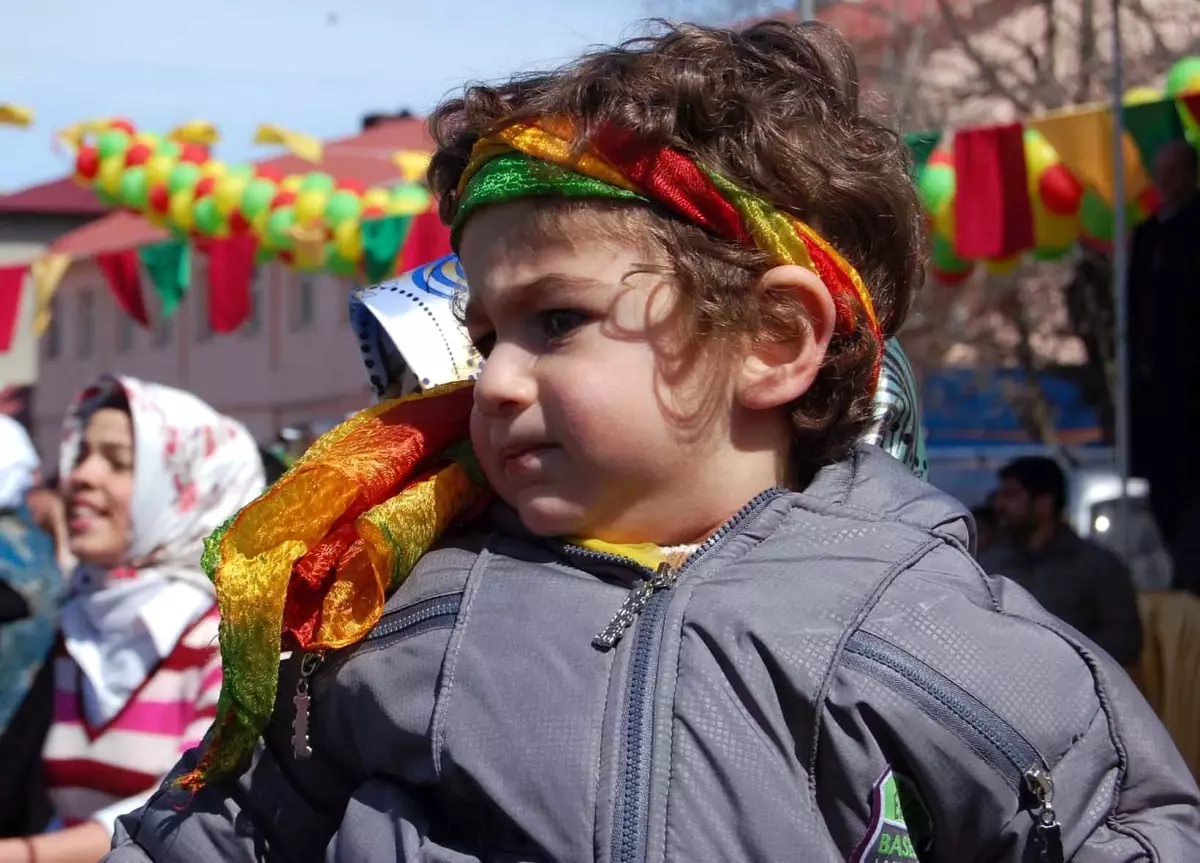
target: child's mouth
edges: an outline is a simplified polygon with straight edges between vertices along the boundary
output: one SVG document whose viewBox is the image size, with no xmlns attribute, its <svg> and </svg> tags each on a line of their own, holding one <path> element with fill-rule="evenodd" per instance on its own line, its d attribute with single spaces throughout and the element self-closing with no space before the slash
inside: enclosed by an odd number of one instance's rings
<svg viewBox="0 0 1200 863">
<path fill-rule="evenodd" d="M 545 444 L 511 449 L 504 452 L 501 459 L 503 468 L 506 474 L 513 478 L 535 474 L 543 469 L 546 454 L 555 447 Z"/>
</svg>

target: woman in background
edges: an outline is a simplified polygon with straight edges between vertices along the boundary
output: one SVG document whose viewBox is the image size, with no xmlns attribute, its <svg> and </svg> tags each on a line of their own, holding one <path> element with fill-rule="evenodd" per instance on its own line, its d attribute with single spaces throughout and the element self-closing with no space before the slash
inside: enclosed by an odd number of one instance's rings
<svg viewBox="0 0 1200 863">
<path fill-rule="evenodd" d="M 103 377 L 80 394 L 68 416 L 61 460 L 71 553 L 80 561 L 70 580 L 71 594 L 63 609 L 61 646 L 56 657 L 54 719 L 42 753 L 50 795 L 64 830 L 0 843 L 0 860 L 95 862 L 107 852 L 115 817 L 142 805 L 182 753 L 199 742 L 215 714 L 221 679 L 217 609 L 212 587 L 200 566 L 204 538 L 263 490 L 263 470 L 256 443 L 245 429 L 188 393 L 128 378 Z"/>
</svg>

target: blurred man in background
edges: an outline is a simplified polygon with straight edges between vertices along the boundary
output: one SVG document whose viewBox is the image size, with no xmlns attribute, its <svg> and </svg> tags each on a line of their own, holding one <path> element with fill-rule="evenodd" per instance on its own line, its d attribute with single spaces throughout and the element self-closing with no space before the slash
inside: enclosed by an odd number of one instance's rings
<svg viewBox="0 0 1200 863">
<path fill-rule="evenodd" d="M 1012 461 L 999 472 L 999 485 L 993 502 L 1002 537 L 993 549 L 980 555 L 980 564 L 990 573 L 1006 576 L 1025 588 L 1051 613 L 1089 637 L 1125 667 L 1138 664 L 1142 635 L 1136 595 L 1128 569 L 1112 552 L 1076 534 L 1063 518 L 1067 497 L 1066 475 L 1055 460 L 1043 457 L 1026 457 Z"/>
</svg>

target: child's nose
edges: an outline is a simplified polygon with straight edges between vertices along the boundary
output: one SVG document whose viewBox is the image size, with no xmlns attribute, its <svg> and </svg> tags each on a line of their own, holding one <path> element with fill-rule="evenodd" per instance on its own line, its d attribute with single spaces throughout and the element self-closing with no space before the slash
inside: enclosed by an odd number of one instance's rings
<svg viewBox="0 0 1200 863">
<path fill-rule="evenodd" d="M 486 416 L 501 417 L 518 413 L 530 405 L 536 398 L 536 385 L 532 372 L 532 360 L 528 355 L 514 346 L 497 345 L 492 351 L 483 367 L 474 389 L 475 406 Z"/>
</svg>

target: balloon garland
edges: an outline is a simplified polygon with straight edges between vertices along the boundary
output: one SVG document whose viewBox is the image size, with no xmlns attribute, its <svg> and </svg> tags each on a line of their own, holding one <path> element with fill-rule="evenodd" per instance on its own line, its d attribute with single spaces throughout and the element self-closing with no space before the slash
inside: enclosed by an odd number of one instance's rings
<svg viewBox="0 0 1200 863">
<path fill-rule="evenodd" d="M 322 171 L 293 175 L 247 164 L 229 165 L 213 158 L 208 144 L 173 139 L 153 132 L 139 132 L 129 120 L 115 119 L 89 125 L 77 149 L 74 170 L 75 181 L 91 189 L 106 204 L 125 208 L 180 237 L 224 238 L 234 234 L 253 234 L 258 241 L 260 263 L 276 258 L 304 270 L 326 269 L 335 274 L 349 276 L 361 272 L 363 256 L 362 221 L 393 216 L 415 216 L 431 208 L 431 195 L 422 185 L 406 182 L 371 189 L 353 180 L 340 180 Z"/>
</svg>

